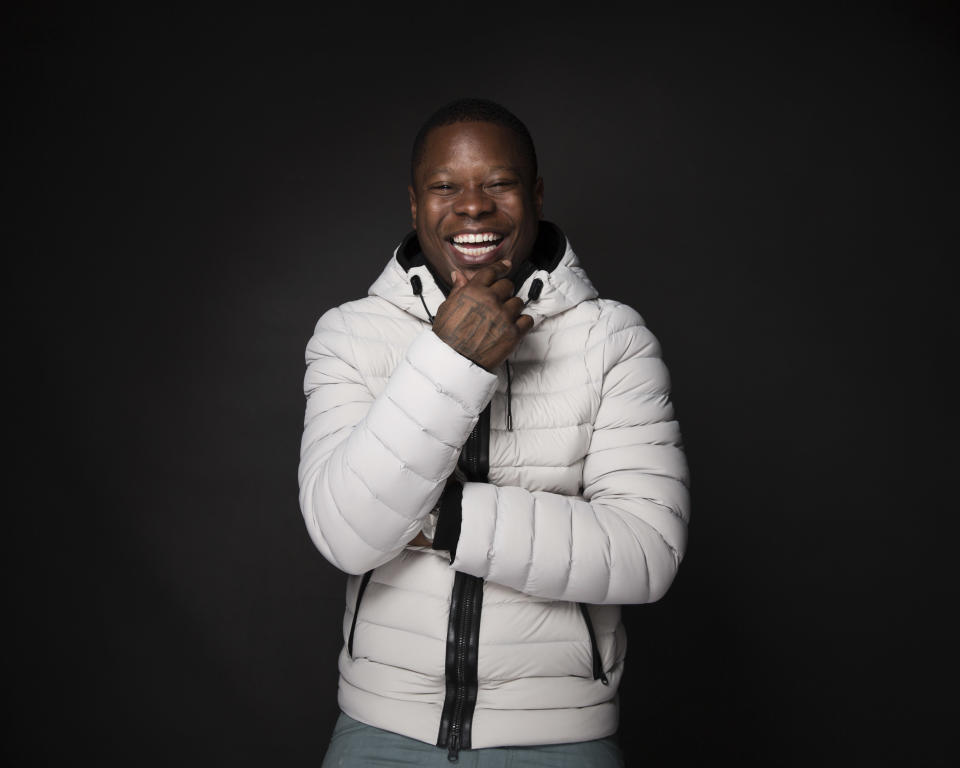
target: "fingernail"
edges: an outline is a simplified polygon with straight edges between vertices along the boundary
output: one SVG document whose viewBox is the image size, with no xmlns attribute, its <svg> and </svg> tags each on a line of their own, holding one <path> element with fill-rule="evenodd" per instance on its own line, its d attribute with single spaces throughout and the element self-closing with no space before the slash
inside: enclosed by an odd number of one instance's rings
<svg viewBox="0 0 960 768">
<path fill-rule="evenodd" d="M 512 262 L 508 259 L 505 259 L 501 261 L 508 267 L 510 267 L 512 266 Z"/>
</svg>

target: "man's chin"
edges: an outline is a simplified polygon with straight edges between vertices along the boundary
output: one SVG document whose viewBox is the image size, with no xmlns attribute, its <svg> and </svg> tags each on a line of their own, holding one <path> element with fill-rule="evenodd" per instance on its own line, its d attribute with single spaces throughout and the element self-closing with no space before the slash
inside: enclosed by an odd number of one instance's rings
<svg viewBox="0 0 960 768">
<path fill-rule="evenodd" d="M 501 261 L 501 258 L 489 260 L 477 261 L 466 263 L 461 262 L 457 264 L 455 268 L 462 272 L 466 273 L 471 271 L 476 272 L 484 268 Z"/>
</svg>

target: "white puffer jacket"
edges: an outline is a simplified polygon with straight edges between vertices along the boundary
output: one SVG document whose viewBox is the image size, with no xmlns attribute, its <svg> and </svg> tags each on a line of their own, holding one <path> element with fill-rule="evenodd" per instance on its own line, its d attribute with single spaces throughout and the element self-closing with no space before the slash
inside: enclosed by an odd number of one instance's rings
<svg viewBox="0 0 960 768">
<path fill-rule="evenodd" d="M 526 298 L 537 280 L 543 292 L 526 306 L 536 325 L 510 357 L 509 393 L 506 366 L 491 374 L 452 350 L 432 332 L 429 322 L 444 298 L 426 265 L 398 249 L 366 297 L 330 310 L 321 317 L 306 349 L 306 411 L 299 470 L 301 508 L 311 539 L 330 562 L 348 574 L 339 688 L 339 707 L 354 719 L 426 742 L 444 744 L 442 716 L 453 695 L 448 639 L 455 572 L 483 578 L 477 655 L 463 747 L 558 743 L 606 737 L 617 730 L 617 696 L 626 647 L 619 604 L 654 602 L 668 590 L 685 550 L 689 514 L 688 471 L 658 342 L 633 308 L 598 297 L 565 237 L 554 227 L 561 245 L 551 264 L 528 275 L 517 294 Z M 448 553 L 407 546 L 440 496 L 467 438 L 490 402 L 489 482 L 467 482 L 463 486 L 460 536 L 452 565 Z"/>
</svg>

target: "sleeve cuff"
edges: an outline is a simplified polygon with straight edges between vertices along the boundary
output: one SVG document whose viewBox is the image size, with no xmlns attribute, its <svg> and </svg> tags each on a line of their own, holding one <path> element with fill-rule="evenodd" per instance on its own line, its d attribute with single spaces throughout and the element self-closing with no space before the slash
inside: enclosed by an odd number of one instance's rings
<svg viewBox="0 0 960 768">
<path fill-rule="evenodd" d="M 462 516 L 461 509 L 463 490 L 463 486 L 461 482 L 451 478 L 441 496 L 436 529 L 432 544 L 432 548 L 436 550 L 447 550 L 450 554 L 450 563 L 454 561 L 461 531 Z"/>
<path fill-rule="evenodd" d="M 465 357 L 444 342 L 431 330 L 426 330 L 409 346 L 406 357 L 407 361 L 441 393 L 460 404 L 464 411 L 475 417 L 481 412 L 490 400 L 497 387 L 498 377 Z"/>
</svg>

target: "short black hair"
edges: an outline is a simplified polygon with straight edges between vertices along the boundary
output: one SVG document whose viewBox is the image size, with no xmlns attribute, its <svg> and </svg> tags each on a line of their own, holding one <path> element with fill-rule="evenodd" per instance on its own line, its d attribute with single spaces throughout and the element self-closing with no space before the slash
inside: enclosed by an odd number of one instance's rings
<svg viewBox="0 0 960 768">
<path fill-rule="evenodd" d="M 538 165 L 533 139 L 524 123 L 505 107 L 491 100 L 482 98 L 460 98 L 441 107 L 432 114 L 420 128 L 413 143 L 410 172 L 411 184 L 415 184 L 414 173 L 423 158 L 427 136 L 432 129 L 461 122 L 486 122 L 503 126 L 511 130 L 519 140 L 520 148 L 532 172 L 531 182 L 538 176 Z"/>
</svg>

